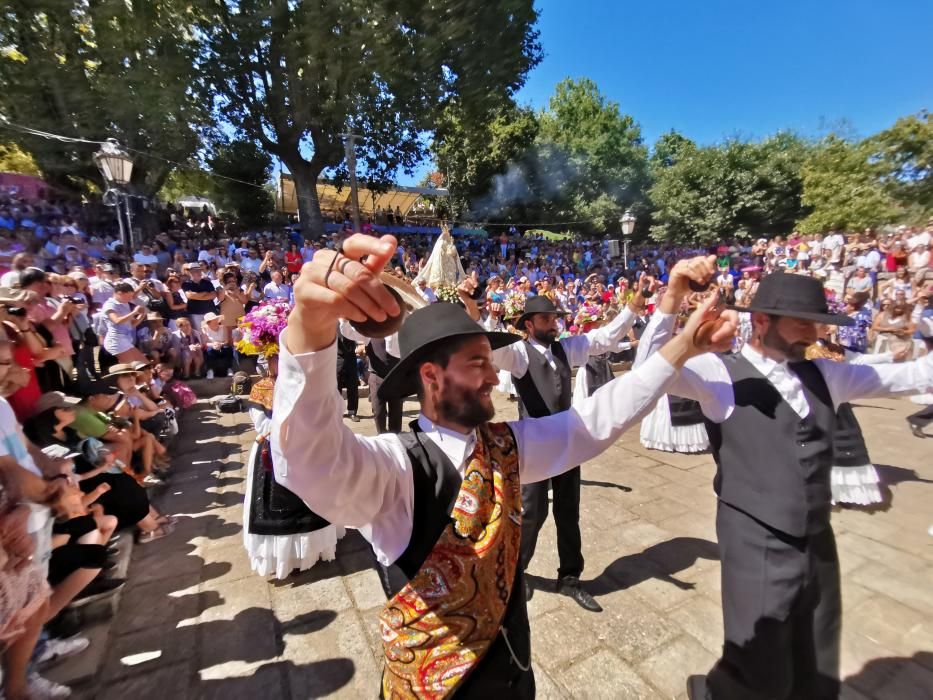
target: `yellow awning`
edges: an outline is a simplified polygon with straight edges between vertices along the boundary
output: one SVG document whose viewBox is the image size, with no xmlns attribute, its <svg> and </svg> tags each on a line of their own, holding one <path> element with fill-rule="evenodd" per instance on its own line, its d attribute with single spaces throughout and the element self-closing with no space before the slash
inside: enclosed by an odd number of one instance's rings
<svg viewBox="0 0 933 700">
<path fill-rule="evenodd" d="M 402 216 L 406 216 L 421 196 L 427 195 L 444 197 L 448 196 L 447 190 L 439 189 L 398 186 L 385 192 L 378 192 L 362 187 L 358 190 L 359 205 L 361 215 L 372 217 L 377 210 L 394 212 L 398 210 Z M 350 186 L 346 183 L 341 189 L 330 183 L 320 182 L 316 186 L 321 212 L 327 214 L 341 214 L 350 209 Z M 276 200 L 277 211 L 295 215 L 298 211 L 297 200 L 294 182 L 289 174 L 281 174 Z"/>
</svg>

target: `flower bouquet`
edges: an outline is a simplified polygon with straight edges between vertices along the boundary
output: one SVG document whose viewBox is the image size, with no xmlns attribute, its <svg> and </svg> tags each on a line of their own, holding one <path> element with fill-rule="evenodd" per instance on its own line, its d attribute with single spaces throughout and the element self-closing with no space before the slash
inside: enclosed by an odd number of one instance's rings
<svg viewBox="0 0 933 700">
<path fill-rule="evenodd" d="M 253 309 L 241 319 L 238 328 L 240 339 L 236 344 L 236 348 L 239 353 L 246 355 L 257 355 L 261 354 L 267 357 L 278 354 L 278 341 L 279 335 L 286 325 L 291 306 L 288 302 L 280 301 L 262 303 Z"/>
<path fill-rule="evenodd" d="M 527 297 L 524 293 L 518 290 L 510 290 L 505 297 L 504 302 L 504 318 L 509 319 L 515 319 L 523 314 Z"/>
<path fill-rule="evenodd" d="M 450 284 L 442 283 L 433 288 L 438 301 L 456 304 L 461 304 L 461 298 L 456 286 Z"/>
<path fill-rule="evenodd" d="M 580 307 L 574 319 L 573 324 L 581 332 L 585 333 L 594 328 L 603 318 L 603 311 L 602 307 L 595 303 L 587 302 Z"/>
</svg>

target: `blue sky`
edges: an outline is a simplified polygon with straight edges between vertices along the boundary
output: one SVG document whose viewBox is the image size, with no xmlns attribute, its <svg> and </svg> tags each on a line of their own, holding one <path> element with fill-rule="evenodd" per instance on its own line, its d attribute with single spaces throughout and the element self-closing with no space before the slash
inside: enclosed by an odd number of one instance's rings
<svg viewBox="0 0 933 700">
<path fill-rule="evenodd" d="M 933 22 L 933 2 L 927 0 L 788 0 L 765 2 L 750 0 L 656 0 L 652 2 L 629 2 L 622 0 L 537 0 L 545 59 L 530 75 L 518 101 L 540 108 L 545 106 L 556 84 L 565 77 L 593 79 L 604 94 L 640 123 L 647 144 L 672 127 L 703 145 L 734 136 L 758 138 L 782 129 L 790 129 L 816 137 L 845 119 L 858 135 L 868 135 L 889 126 L 897 117 L 933 107 L 933 56 L 928 45 Z M 431 166 L 426 163 L 413 178 L 400 174 L 400 184 L 414 184 Z"/>
</svg>

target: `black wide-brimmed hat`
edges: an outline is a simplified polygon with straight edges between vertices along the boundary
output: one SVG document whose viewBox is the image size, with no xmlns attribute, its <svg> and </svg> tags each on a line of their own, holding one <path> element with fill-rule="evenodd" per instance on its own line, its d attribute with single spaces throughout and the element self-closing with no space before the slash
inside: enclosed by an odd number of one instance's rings
<svg viewBox="0 0 933 700">
<path fill-rule="evenodd" d="M 508 345 L 521 339 L 518 335 L 508 333 L 487 331 L 469 317 L 463 308 L 454 304 L 441 302 L 416 310 L 406 318 L 398 334 L 401 359 L 386 376 L 378 390 L 379 399 L 386 400 L 402 398 L 418 392 L 417 368 L 432 348 L 442 341 L 474 335 L 484 335 L 488 338 L 493 350 Z"/>
<path fill-rule="evenodd" d="M 739 311 L 756 312 L 802 319 L 824 324 L 844 326 L 854 325 L 854 320 L 847 315 L 832 313 L 829 308 L 822 283 L 818 279 L 790 273 L 776 272 L 763 277 L 760 282 L 752 303 L 745 308 L 728 304 L 727 308 Z"/>
<path fill-rule="evenodd" d="M 531 315 L 541 313 L 546 314 L 567 315 L 568 312 L 556 306 L 550 298 L 546 296 L 541 295 L 529 298 L 522 313 L 518 318 L 515 323 L 516 328 L 522 329 L 524 321 Z"/>
</svg>

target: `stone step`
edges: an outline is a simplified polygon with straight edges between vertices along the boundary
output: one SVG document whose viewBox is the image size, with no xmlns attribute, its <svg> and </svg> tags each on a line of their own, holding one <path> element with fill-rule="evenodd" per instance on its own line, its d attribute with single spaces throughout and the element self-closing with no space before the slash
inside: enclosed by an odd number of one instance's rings
<svg viewBox="0 0 933 700">
<path fill-rule="evenodd" d="M 85 604 L 74 604 L 62 611 L 58 623 L 89 639 L 91 643 L 87 650 L 43 670 L 42 675 L 56 682 L 75 688 L 92 681 L 102 666 L 107 652 L 111 626 L 118 607 L 122 592 L 122 588 L 105 597 Z M 110 575 L 115 578 L 126 578 L 133 548 L 133 531 L 128 529 L 124 531 L 120 539 L 115 545 L 117 552 L 115 556 L 116 564 Z"/>
</svg>

